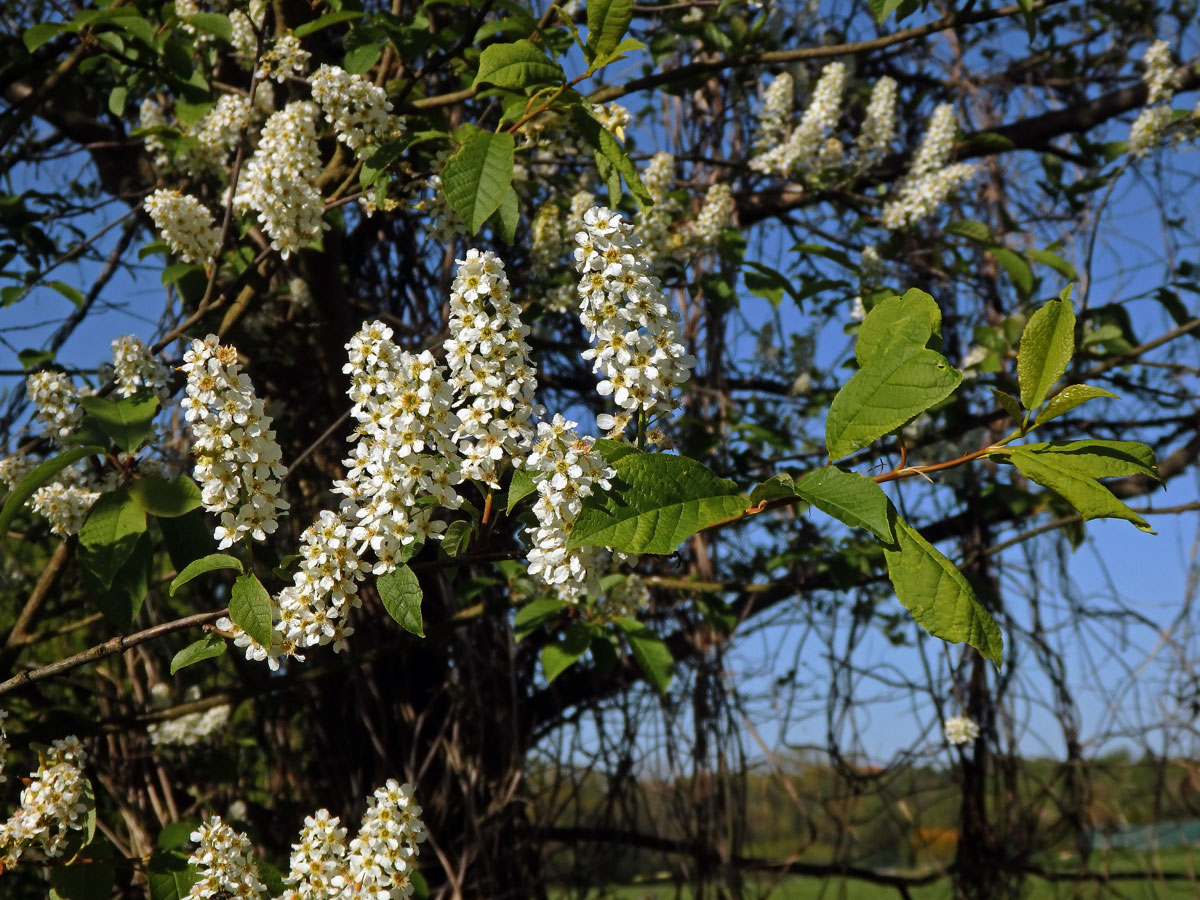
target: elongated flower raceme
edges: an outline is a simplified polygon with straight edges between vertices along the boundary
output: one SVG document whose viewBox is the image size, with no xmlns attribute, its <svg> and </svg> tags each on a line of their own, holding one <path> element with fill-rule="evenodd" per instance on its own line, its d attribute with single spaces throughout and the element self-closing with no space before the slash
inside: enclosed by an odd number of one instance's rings
<svg viewBox="0 0 1200 900">
<path fill-rule="evenodd" d="M 975 166 L 964 163 L 947 165 L 953 146 L 956 124 L 952 105 L 947 103 L 938 106 L 931 117 L 926 134 L 894 198 L 885 204 L 881 218 L 884 227 L 893 230 L 918 221 L 931 215 L 944 203 L 951 193 L 974 176 Z"/>
<path fill-rule="evenodd" d="M 318 237 L 327 226 L 323 219 L 323 201 L 316 183 L 321 167 L 315 124 L 319 111 L 312 101 L 295 101 L 270 116 L 263 128 L 258 147 L 242 175 L 234 201 L 238 212 L 255 211 L 274 248 L 284 259 Z"/>
<path fill-rule="evenodd" d="M 856 162 L 864 167 L 880 159 L 887 154 L 895 134 L 896 104 L 896 80 L 885 76 L 874 85 L 860 132 L 856 140 Z"/>
<path fill-rule="evenodd" d="M 1175 117 L 1169 104 L 1178 85 L 1169 45 L 1164 39 L 1151 43 L 1144 56 L 1145 68 L 1142 79 L 1147 86 L 1147 105 L 1139 113 L 1131 127 L 1127 142 L 1129 152 L 1135 156 L 1141 156 L 1157 146 Z"/>
<path fill-rule="evenodd" d="M 113 360 L 109 371 L 104 372 L 114 381 L 116 393 L 123 397 L 130 397 L 138 393 L 154 394 L 164 401 L 169 395 L 168 383 L 170 371 L 150 351 L 142 340 L 134 335 L 125 335 L 112 340 Z"/>
<path fill-rule="evenodd" d="M 608 490 L 615 473 L 594 448 L 594 439 L 577 435 L 576 424 L 556 413 L 551 422 L 540 422 L 533 449 L 524 463 L 536 487 L 538 496 L 534 506 L 537 525 L 526 530 L 533 544 L 528 556 L 530 574 L 557 591 L 560 599 L 577 604 L 597 589 L 602 549 L 593 547 L 571 548 L 567 546 L 575 522 L 582 510 L 582 502 L 597 489 Z"/>
<path fill-rule="evenodd" d="M 159 189 L 147 198 L 143 205 L 163 239 L 169 244 L 173 252 L 186 262 L 207 263 L 217 254 L 220 243 L 220 232 L 216 226 L 212 215 L 198 199 L 175 190 Z"/>
<path fill-rule="evenodd" d="M 576 235 L 575 265 L 582 278 L 579 284 L 580 318 L 595 346 L 583 353 L 583 358 L 593 360 L 593 371 L 603 377 L 597 388 L 602 396 L 610 396 L 622 412 L 616 417 L 605 417 L 601 427 L 620 434 L 633 416 L 653 412 L 660 420 L 668 416 L 678 401 L 672 391 L 688 378 L 696 360 L 685 351 L 677 316 L 667 306 L 659 281 L 648 274 L 637 236 L 620 215 L 602 207 L 594 207 L 584 215 L 584 230 Z"/>
<path fill-rule="evenodd" d="M 749 166 L 756 171 L 787 176 L 795 170 L 811 166 L 816 163 L 826 166 L 841 162 L 840 141 L 835 154 L 829 145 L 830 133 L 836 128 L 846 76 L 845 66 L 838 61 L 825 66 L 808 105 L 799 123 L 787 136 L 750 160 Z M 765 123 L 760 132 L 761 143 L 766 146 L 767 134 L 778 130 L 778 111 L 782 106 L 782 98 L 772 98 L 770 114 L 772 121 Z"/>
<path fill-rule="evenodd" d="M 271 421 L 247 376 L 241 372 L 235 347 L 220 344 L 215 334 L 201 340 L 194 340 L 185 354 L 182 370 L 187 377 L 185 415 L 193 433 L 194 475 L 201 484 L 203 504 L 208 511 L 220 514 L 220 524 L 214 533 L 222 550 L 247 534 L 259 541 L 277 529 L 278 516 L 290 506 L 280 495 L 280 481 L 285 471 Z"/>
<path fill-rule="evenodd" d="M 55 370 L 47 370 L 30 374 L 26 379 L 26 392 L 36 409 L 36 419 L 44 428 L 47 435 L 57 440 L 67 438 L 82 422 L 84 412 L 79 403 L 80 399 L 91 394 L 92 390 L 79 388 L 68 374 Z"/>
<path fill-rule="evenodd" d="M 87 755 L 78 739 L 72 736 L 54 742 L 42 755 L 38 769 L 31 774 L 20 796 L 20 807 L 0 827 L 0 873 L 15 866 L 26 851 L 35 850 L 47 857 L 59 857 L 64 851 L 71 832 L 82 830 L 86 825 L 90 786 L 83 772 Z"/>
<path fill-rule="evenodd" d="M 340 140 L 357 152 L 369 143 L 380 141 L 398 134 L 402 126 L 401 120 L 392 114 L 392 106 L 384 90 L 361 76 L 349 73 L 337 66 L 323 65 L 310 78 L 314 98 L 324 111 L 326 119 L 333 127 Z"/>
<path fill-rule="evenodd" d="M 534 430 L 530 418 L 541 413 L 534 399 L 537 373 L 529 358 L 528 327 L 521 322 L 518 308 L 512 301 L 503 263 L 490 251 L 471 250 L 459 265 L 451 291 L 449 329 L 451 336 L 444 344 L 460 424 L 453 435 L 463 459 L 461 475 L 499 489 L 498 466 L 526 453 Z"/>
</svg>

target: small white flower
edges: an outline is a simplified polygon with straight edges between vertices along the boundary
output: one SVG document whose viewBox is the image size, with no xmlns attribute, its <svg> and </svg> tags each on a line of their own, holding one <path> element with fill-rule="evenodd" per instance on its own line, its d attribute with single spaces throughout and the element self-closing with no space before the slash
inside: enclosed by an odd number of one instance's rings
<svg viewBox="0 0 1200 900">
<path fill-rule="evenodd" d="M 947 719 L 944 724 L 944 733 L 946 741 L 954 746 L 962 746 L 973 742 L 980 736 L 980 729 L 977 723 L 968 717 L 956 716 Z"/>
<path fill-rule="evenodd" d="M 198 199 L 175 190 L 159 189 L 148 197 L 143 205 L 162 237 L 183 261 L 207 264 L 218 252 L 220 241 L 220 232 L 215 225 L 213 216 Z"/>
</svg>

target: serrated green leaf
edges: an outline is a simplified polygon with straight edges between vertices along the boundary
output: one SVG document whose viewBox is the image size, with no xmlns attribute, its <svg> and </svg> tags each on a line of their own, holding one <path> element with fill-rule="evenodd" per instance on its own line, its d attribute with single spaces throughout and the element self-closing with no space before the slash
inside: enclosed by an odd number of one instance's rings
<svg viewBox="0 0 1200 900">
<path fill-rule="evenodd" d="M 1014 251 L 1000 247 L 992 247 L 988 251 L 993 257 L 1004 269 L 1022 296 L 1028 296 L 1033 289 L 1033 274 L 1028 262 Z"/>
<path fill-rule="evenodd" d="M 80 559 L 84 567 L 93 574 L 104 588 L 110 587 L 116 574 L 129 558 L 146 529 L 146 515 L 123 487 L 114 491 L 102 494 L 93 505 L 79 533 Z"/>
<path fill-rule="evenodd" d="M 910 345 L 900 345 L 862 368 L 835 396 L 826 420 L 826 441 L 831 461 L 836 461 L 896 429 L 949 395 L 961 383 L 962 375 L 937 352 L 927 349 L 915 349 Z"/>
<path fill-rule="evenodd" d="M 1066 260 L 1052 251 L 1044 249 L 1032 249 L 1025 252 L 1033 260 L 1049 267 L 1069 281 L 1073 282 L 1078 280 L 1078 276 L 1073 266 Z"/>
<path fill-rule="evenodd" d="M 512 43 L 493 44 L 485 48 L 480 56 L 479 68 L 472 86 L 488 85 L 520 91 L 551 85 L 556 86 L 562 84 L 565 79 L 563 70 L 557 62 L 549 58 L 541 47 L 528 40 L 523 39 Z"/>
<path fill-rule="evenodd" d="M 179 588 L 199 576 L 211 571 L 231 569 L 237 571 L 240 575 L 244 570 L 241 561 L 230 555 L 219 553 L 213 553 L 189 563 L 172 581 L 169 588 L 169 592 L 173 597 Z"/>
<path fill-rule="evenodd" d="M 94 455 L 103 454 L 105 448 L 95 445 L 89 445 L 68 451 L 41 463 L 20 479 L 6 499 L 0 513 L 0 537 L 6 535 L 12 520 L 28 499 L 44 484 L 65 468 L 82 459 Z"/>
<path fill-rule="evenodd" d="M 497 235 L 505 244 L 512 245 L 520 219 L 519 200 L 516 190 L 511 187 L 504 196 L 493 218 Z"/>
<path fill-rule="evenodd" d="M 614 207 L 620 202 L 619 182 L 622 177 L 638 204 L 652 205 L 652 198 L 642 182 L 636 167 L 622 144 L 596 120 L 589 109 L 582 105 L 574 105 L 571 110 L 571 121 L 578 135 L 592 149 L 601 177 L 609 188 L 610 198 Z"/>
<path fill-rule="evenodd" d="M 943 233 L 964 237 L 975 242 L 985 244 L 993 244 L 995 240 L 989 228 L 985 223 L 975 220 L 960 220 L 947 224 L 943 229 Z"/>
<path fill-rule="evenodd" d="M 579 659 L 588 649 L 591 642 L 591 635 L 587 628 L 578 622 L 567 629 L 562 639 L 543 647 L 540 656 L 544 675 L 548 683 L 553 681 L 560 674 Z"/>
<path fill-rule="evenodd" d="M 902 296 L 888 297 L 871 309 L 860 326 L 856 344 L 856 357 L 861 367 L 880 357 L 902 346 L 918 350 L 925 347 L 932 335 L 940 334 L 941 312 L 935 300 L 928 294 L 917 289 L 911 289 Z"/>
<path fill-rule="evenodd" d="M 232 24 L 228 16 L 218 13 L 197 13 L 186 17 L 185 21 L 194 28 L 214 36 L 227 43 L 233 43 L 233 33 Z"/>
<path fill-rule="evenodd" d="M 348 51 L 344 56 L 343 66 L 348 73 L 360 75 L 371 69 L 378 61 L 382 55 L 384 47 L 384 43 L 376 41 L 362 44 Z"/>
<path fill-rule="evenodd" d="M 1116 395 L 1105 389 L 1086 385 L 1070 385 L 1054 396 L 1049 401 L 1036 418 L 1035 424 L 1041 424 L 1062 415 L 1079 406 L 1093 399 L 1103 397 L 1118 399 Z"/>
<path fill-rule="evenodd" d="M 263 647 L 268 649 L 272 647 L 273 627 L 273 604 L 269 593 L 256 576 L 252 572 L 238 577 L 232 588 L 229 609 L 230 619 Z"/>
<path fill-rule="evenodd" d="M 513 169 L 514 137 L 508 133 L 494 134 L 487 132 L 475 132 L 447 163 L 442 173 L 442 187 L 447 200 L 468 227 L 470 234 L 474 235 L 494 212 L 511 188 Z"/>
<path fill-rule="evenodd" d="M 165 518 L 172 518 L 181 516 L 201 505 L 202 497 L 200 490 L 193 480 L 187 476 L 181 474 L 170 480 L 157 475 L 146 475 L 132 482 L 128 488 L 131 495 L 147 514 Z"/>
<path fill-rule="evenodd" d="M 188 864 L 187 855 L 174 851 L 158 851 L 152 854 L 146 865 L 150 896 L 150 900 L 186 900 L 193 886 L 200 878 L 200 872 Z"/>
<path fill-rule="evenodd" d="M 634 446 L 624 442 L 606 438 L 599 438 L 594 441 L 594 448 L 610 466 L 625 457 L 638 452 Z"/>
<path fill-rule="evenodd" d="M 525 468 L 513 469 L 506 501 L 506 510 L 509 514 L 521 500 L 533 493 L 536 489 L 535 483 Z"/>
<path fill-rule="evenodd" d="M 1010 457 L 1014 465 L 1028 478 L 1054 491 L 1065 499 L 1087 520 L 1099 518 L 1117 518 L 1129 521 L 1140 530 L 1151 534 L 1155 533 L 1146 521 L 1115 496 L 1108 488 L 1098 482 L 1091 472 L 1095 470 L 1096 460 L 1061 452 L 1048 452 L 1048 447 L 1031 446 L 1015 448 Z M 1111 457 L 1100 464 L 1106 466 L 1115 464 Z"/>
<path fill-rule="evenodd" d="M 1020 423 L 1024 421 L 1024 415 L 1018 400 L 1005 392 L 994 388 L 989 388 L 995 400 L 1001 407 L 1015 422 Z"/>
<path fill-rule="evenodd" d="M 672 678 L 673 658 L 665 642 L 642 624 L 631 618 L 621 616 L 616 621 L 628 640 L 635 659 L 649 680 L 659 692 L 665 694 Z"/>
<path fill-rule="evenodd" d="M 150 434 L 152 421 L 157 413 L 160 402 L 156 396 L 136 396 L 112 400 L 97 396 L 82 397 L 79 404 L 121 450 L 131 453 L 139 447 Z"/>
<path fill-rule="evenodd" d="M 889 500 L 881 487 L 870 478 L 832 466 L 828 466 L 809 473 L 794 484 L 796 494 L 830 516 L 850 526 L 864 528 L 872 532 L 881 542 L 890 543 L 894 540 L 892 521 L 894 514 Z"/>
<path fill-rule="evenodd" d="M 1020 449 L 1040 454 L 1055 454 L 1062 462 L 1068 462 L 1075 470 L 1092 478 L 1102 478 L 1141 475 L 1160 480 L 1154 452 L 1149 446 L 1141 442 L 1091 439 L 1086 440 L 1038 443 L 1023 445 Z"/>
<path fill-rule="evenodd" d="M 626 53 L 649 49 L 644 43 L 630 36 L 626 36 L 609 52 L 594 60 L 591 65 L 594 70 L 600 69 L 624 58 Z"/>
<path fill-rule="evenodd" d="M 67 30 L 68 26 L 64 23 L 48 23 L 37 23 L 24 31 L 23 36 L 23 41 L 27 49 L 31 53 L 48 41 Z"/>
<path fill-rule="evenodd" d="M 633 0 L 588 0 L 586 7 L 588 30 L 588 37 L 585 47 L 585 53 L 590 64 L 615 50 L 624 36 L 632 20 L 634 5 Z"/>
<path fill-rule="evenodd" d="M 88 583 L 88 593 L 91 601 L 110 624 L 123 631 L 130 631 L 145 598 L 152 574 L 153 556 L 150 534 L 143 532 L 136 541 L 132 552 L 114 575 L 110 584 Z"/>
<path fill-rule="evenodd" d="M 115 879 L 115 870 L 112 864 L 101 860 L 53 866 L 50 871 L 49 900 L 110 900 Z"/>
<path fill-rule="evenodd" d="M 1049 301 L 1033 314 L 1025 328 L 1020 341 L 1018 357 L 1018 378 L 1022 405 L 1029 411 L 1040 406 L 1049 391 L 1064 373 L 1074 353 L 1075 314 L 1070 299 L 1057 299 Z"/>
<path fill-rule="evenodd" d="M 226 640 L 217 634 L 211 633 L 203 638 L 189 645 L 176 653 L 170 664 L 170 674 L 174 675 L 181 669 L 199 662 L 221 656 L 226 652 Z"/>
<path fill-rule="evenodd" d="M 519 608 L 514 618 L 514 636 L 517 641 L 523 640 L 547 622 L 557 617 L 569 604 L 552 597 L 539 597 L 525 604 Z"/>
<path fill-rule="evenodd" d="M 78 289 L 59 281 L 49 281 L 47 285 L 66 298 L 77 308 L 82 308 L 86 303 L 86 296 Z"/>
<path fill-rule="evenodd" d="M 786 497 L 797 497 L 796 487 L 794 479 L 786 473 L 778 473 L 765 481 L 755 486 L 752 490 L 748 498 L 751 505 L 755 506 L 763 502 Z"/>
<path fill-rule="evenodd" d="M 402 565 L 392 572 L 379 576 L 375 582 L 381 599 L 386 610 L 391 617 L 406 630 L 419 637 L 424 637 L 421 606 L 423 598 L 423 593 L 416 575 L 407 565 Z"/>
<path fill-rule="evenodd" d="M 474 535 L 474 527 L 471 522 L 464 520 L 458 520 L 450 524 L 444 533 L 440 546 L 441 551 L 444 556 L 453 558 L 461 555 L 469 549 L 471 541 Z"/>
<path fill-rule="evenodd" d="M 295 37 L 302 38 L 317 31 L 339 23 L 364 17 L 365 12 L 356 10 L 342 10 L 325 14 L 317 19 L 299 25 L 293 32 Z"/>
<path fill-rule="evenodd" d="M 719 478 L 695 460 L 668 454 L 631 453 L 612 464 L 616 474 L 611 491 L 595 493 L 584 501 L 583 509 L 574 526 L 569 543 L 570 547 L 590 545 L 606 546 L 632 553 L 668 554 L 672 552 L 691 535 L 713 524 L 731 518 L 750 506 L 733 482 Z"/>
<path fill-rule="evenodd" d="M 883 545 L 889 575 L 899 600 L 912 614 L 916 622 L 934 636 L 953 643 L 965 642 L 999 665 L 1002 661 L 1003 639 L 999 628 L 990 614 L 979 602 L 966 579 L 952 563 L 905 521 L 897 517 L 894 523 L 896 542 L 892 546 Z"/>
</svg>

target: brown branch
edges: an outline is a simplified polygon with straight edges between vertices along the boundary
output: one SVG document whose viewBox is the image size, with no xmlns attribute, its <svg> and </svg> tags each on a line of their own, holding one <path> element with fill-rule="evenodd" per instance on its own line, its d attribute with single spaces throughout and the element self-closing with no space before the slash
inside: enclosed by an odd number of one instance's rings
<svg viewBox="0 0 1200 900">
<path fill-rule="evenodd" d="M 49 595 L 64 570 L 67 561 L 76 542 L 74 537 L 60 543 L 38 578 L 34 588 L 19 614 L 0 651 L 0 671 L 8 671 L 22 648 L 29 642 L 32 627 Z"/>
</svg>

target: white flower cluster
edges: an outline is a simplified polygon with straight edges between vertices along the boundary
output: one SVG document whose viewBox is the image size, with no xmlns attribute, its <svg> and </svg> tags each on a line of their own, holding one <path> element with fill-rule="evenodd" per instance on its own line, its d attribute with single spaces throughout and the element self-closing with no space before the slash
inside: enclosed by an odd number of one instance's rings
<svg viewBox="0 0 1200 900">
<path fill-rule="evenodd" d="M 194 171 L 224 172 L 230 154 L 236 149 L 251 120 L 251 110 L 249 98 L 234 94 L 222 94 L 212 109 L 198 121 L 188 132 L 196 138 L 197 144 L 187 152 L 187 164 Z"/>
<path fill-rule="evenodd" d="M 530 260 L 536 276 L 544 278 L 550 274 L 560 260 L 563 250 L 563 226 L 561 212 L 555 202 L 545 202 L 538 210 L 530 226 L 530 237 L 531 241 Z"/>
<path fill-rule="evenodd" d="M 894 138 L 896 121 L 896 81 L 890 77 L 884 76 L 874 85 L 860 132 L 856 140 L 856 162 L 864 168 L 886 155 Z"/>
<path fill-rule="evenodd" d="M 932 215 L 946 200 L 948 195 L 975 175 L 975 166 L 964 163 L 947 165 L 953 147 L 956 125 L 952 104 L 946 103 L 938 106 L 931 117 L 926 134 L 906 175 L 897 189 L 896 198 L 886 203 L 881 216 L 883 226 L 891 231 Z"/>
<path fill-rule="evenodd" d="M 174 718 L 150 724 L 147 729 L 150 740 L 156 746 L 192 746 L 206 741 L 226 727 L 232 711 L 228 704 L 221 704 L 205 710 L 183 714 Z M 156 706 L 162 706 L 170 702 L 170 688 L 162 682 L 152 685 L 151 694 Z M 187 700 L 196 700 L 200 698 L 199 688 L 194 686 L 186 694 Z"/>
<path fill-rule="evenodd" d="M 618 103 L 592 105 L 591 110 L 594 118 L 608 131 L 621 141 L 625 140 L 625 127 L 631 123 L 631 115 L 628 109 Z"/>
<path fill-rule="evenodd" d="M 519 309 L 512 301 L 503 263 L 493 252 L 470 249 L 465 259 L 457 260 L 458 268 L 451 290 L 449 327 L 450 337 L 444 344 L 460 424 L 453 436 L 463 460 L 461 470 L 463 477 L 499 488 L 498 469 L 503 463 L 528 449 L 534 430 L 530 418 L 542 413 L 535 401 L 536 370 L 529 360 L 528 327 L 521 322 Z"/>
<path fill-rule="evenodd" d="M 1147 86 L 1147 104 L 1139 113 L 1131 127 L 1127 143 L 1129 152 L 1135 156 L 1142 156 L 1158 144 L 1173 120 L 1174 116 L 1170 104 L 1178 84 L 1169 45 L 1164 39 L 1150 44 L 1143 58 L 1144 66 L 1143 81 Z"/>
<path fill-rule="evenodd" d="M 115 338 L 111 343 L 113 355 L 110 377 L 115 383 L 115 390 L 124 398 L 142 392 L 155 395 L 164 400 L 170 395 L 167 385 L 170 375 L 169 370 L 152 355 L 142 340 L 133 334 Z"/>
<path fill-rule="evenodd" d="M 20 795 L 20 808 L 0 828 L 0 872 L 15 866 L 26 851 L 34 849 L 49 857 L 58 857 L 64 852 L 70 832 L 82 830 L 85 826 L 89 803 L 90 785 L 83 773 L 86 755 L 81 743 L 73 735 L 57 741 L 41 755 L 38 769 L 30 775 L 27 785 Z"/>
<path fill-rule="evenodd" d="M 671 226 L 680 213 L 679 204 L 670 194 L 674 181 L 675 157 L 668 152 L 658 152 L 651 159 L 641 174 L 641 179 L 651 198 L 652 204 L 639 212 L 636 221 L 637 233 L 642 237 L 643 257 L 650 262 L 677 249 L 680 243 L 680 237 L 671 234 Z"/>
<path fill-rule="evenodd" d="M 260 80 L 272 79 L 281 84 L 291 76 L 302 77 L 307 69 L 312 55 L 303 49 L 299 39 L 292 34 L 287 34 L 277 38 L 268 50 L 262 54 L 254 77 Z"/>
<path fill-rule="evenodd" d="M 324 808 L 306 818 L 297 843 L 292 845 L 289 874 L 283 879 L 285 890 L 277 900 L 401 900 L 412 895 L 411 873 L 415 870 L 419 844 L 425 840 L 426 830 L 421 818 L 421 809 L 413 800 L 413 786 L 391 779 L 370 798 L 357 835 L 347 844 L 347 829 Z M 201 877 L 188 896 L 197 900 L 206 900 L 225 890 L 237 897 L 258 900 L 266 895 L 248 838 L 212 816 L 190 837 L 200 845 L 188 861 L 200 869 Z"/>
<path fill-rule="evenodd" d="M 141 102 L 139 109 L 139 128 L 146 129 L 169 127 L 169 122 L 159 102 L 152 98 L 148 97 Z M 144 142 L 147 149 L 153 156 L 155 165 L 161 168 L 170 164 L 170 156 L 160 135 L 156 134 L 145 135 Z"/>
<path fill-rule="evenodd" d="M 567 544 L 574 524 L 582 509 L 582 501 L 594 492 L 594 486 L 606 490 L 615 474 L 594 448 L 594 438 L 579 436 L 575 430 L 578 425 L 555 413 L 552 422 L 540 422 L 532 451 L 524 464 L 536 486 L 538 497 L 533 508 L 538 524 L 525 530 L 533 545 L 528 555 L 528 573 L 556 590 L 563 601 L 578 603 L 597 590 L 598 557 L 604 552 L 594 547 L 568 549 Z"/>
<path fill-rule="evenodd" d="M 636 573 L 631 573 L 620 583 L 615 585 L 607 590 L 596 610 L 596 616 L 610 620 L 622 617 L 637 617 L 638 613 L 647 607 L 650 601 L 650 590 L 644 579 Z"/>
<path fill-rule="evenodd" d="M 144 201 L 144 209 L 149 214 L 162 237 L 183 261 L 207 264 L 218 253 L 220 242 L 220 232 L 215 225 L 212 215 L 197 198 L 172 189 L 158 189 Z"/>
<path fill-rule="evenodd" d="M 956 716 L 947 719 L 944 724 L 944 734 L 948 743 L 955 746 L 959 746 L 971 743 L 979 737 L 980 731 L 978 724 L 968 717 Z"/>
<path fill-rule="evenodd" d="M 235 9 L 229 13 L 232 29 L 232 43 L 237 59 L 248 69 L 256 54 L 259 33 L 265 23 L 266 0 L 250 0 L 245 11 Z"/>
<path fill-rule="evenodd" d="M 353 150 L 360 151 L 365 145 L 395 136 L 401 129 L 401 119 L 391 114 L 392 106 L 383 89 L 376 86 L 360 75 L 351 74 L 336 66 L 322 65 L 310 79 L 313 97 L 325 111 L 326 119 L 332 125 L 340 140 Z"/>
<path fill-rule="evenodd" d="M 426 179 L 421 189 L 428 194 L 413 204 L 414 211 L 423 213 L 423 226 L 429 236 L 446 244 L 450 244 L 460 235 L 465 235 L 467 229 L 458 214 L 450 205 L 442 190 L 440 174 L 433 174 Z"/>
<path fill-rule="evenodd" d="M 189 858 L 189 863 L 199 869 L 200 875 L 187 896 L 196 900 L 206 900 L 224 891 L 240 898 L 259 898 L 267 889 L 260 879 L 251 843 L 248 837 L 222 822 L 220 816 L 213 816 L 201 824 L 198 830 L 191 833 L 191 840 L 199 845 Z"/>
<path fill-rule="evenodd" d="M 723 230 L 731 225 L 735 206 L 731 190 L 726 182 L 716 182 L 708 188 L 701 210 L 694 221 L 689 224 L 685 235 L 687 244 L 694 250 L 708 250 L 716 245 Z"/>
<path fill-rule="evenodd" d="M 284 259 L 318 237 L 327 226 L 323 219 L 323 201 L 316 183 L 321 167 L 315 124 L 318 113 L 317 105 L 309 101 L 295 101 L 270 116 L 263 128 L 257 150 L 243 172 L 234 201 L 237 211 L 255 210 L 263 227 L 271 239 L 271 245 Z"/>
<path fill-rule="evenodd" d="M 841 159 L 842 151 L 840 141 L 829 134 L 837 127 L 846 75 L 845 64 L 834 62 L 825 66 L 808 105 L 799 123 L 786 139 L 768 147 L 765 151 L 750 160 L 750 168 L 765 174 L 789 175 L 797 168 L 817 164 L 821 167 L 836 165 Z M 767 131 L 760 129 L 760 134 L 765 136 Z M 775 123 L 770 123 L 771 128 L 777 127 Z M 777 107 L 780 101 L 773 101 Z"/>
<path fill-rule="evenodd" d="M 757 151 L 765 152 L 786 142 L 791 128 L 794 99 L 794 79 L 790 73 L 784 72 L 774 78 L 763 94 L 762 107 L 752 147 Z"/>
<path fill-rule="evenodd" d="M 71 467 L 60 473 L 59 479 L 40 486 L 26 504 L 35 512 L 48 520 L 52 534 L 65 537 L 78 534 L 92 507 L 102 493 L 90 480 L 83 469 Z"/>
<path fill-rule="evenodd" d="M 82 397 L 90 395 L 93 391 L 76 387 L 69 375 L 56 370 L 47 370 L 30 374 L 26 380 L 26 393 L 36 408 L 36 418 L 45 427 L 47 435 L 60 440 L 71 434 L 83 419 L 84 412 L 79 402 Z"/>
<path fill-rule="evenodd" d="M 222 550 L 247 534 L 259 541 L 276 530 L 278 515 L 290 506 L 279 495 L 280 481 L 285 471 L 281 463 L 281 451 L 263 406 L 248 377 L 240 371 L 235 347 L 220 344 L 215 334 L 192 342 L 180 367 L 187 377 L 186 394 L 183 404 L 194 437 L 193 452 L 196 458 L 194 477 L 201 482 L 203 504 L 208 511 L 222 514 L 215 535 Z"/>
<path fill-rule="evenodd" d="M 582 353 L 584 358 L 593 360 L 593 371 L 603 376 L 597 388 L 602 396 L 612 395 L 614 401 L 625 413 L 618 417 L 603 416 L 600 427 L 620 433 L 632 416 L 656 410 L 660 416 L 668 416 L 675 405 L 672 389 L 686 381 L 696 360 L 684 348 L 677 316 L 667 306 L 658 280 L 647 274 L 646 262 L 638 256 L 639 242 L 631 226 L 616 213 L 602 207 L 593 207 L 584 216 L 584 230 L 576 234 L 575 262 L 579 274 L 580 318 L 595 346 Z"/>
<path fill-rule="evenodd" d="M 862 297 L 879 286 L 884 272 L 884 263 L 875 245 L 866 245 L 862 250 L 860 256 L 859 279 L 859 294 L 852 298 L 850 316 L 850 320 L 862 322 L 867 314 Z"/>
</svg>

